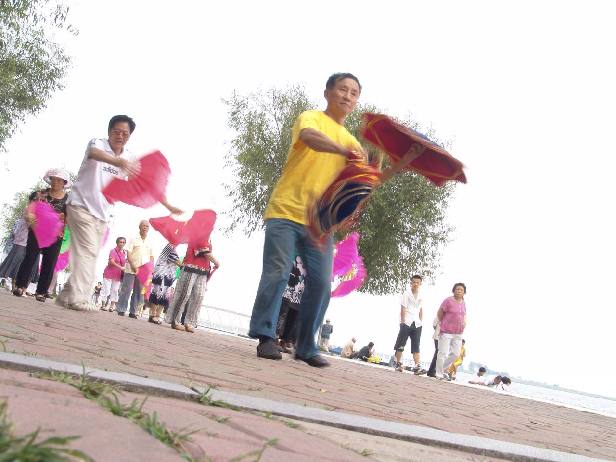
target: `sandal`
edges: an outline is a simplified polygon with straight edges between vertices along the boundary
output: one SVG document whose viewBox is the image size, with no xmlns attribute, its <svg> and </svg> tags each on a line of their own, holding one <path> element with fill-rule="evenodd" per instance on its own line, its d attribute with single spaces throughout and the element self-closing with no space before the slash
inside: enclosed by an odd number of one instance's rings
<svg viewBox="0 0 616 462">
<path fill-rule="evenodd" d="M 24 295 L 24 289 L 20 288 L 14 288 L 12 292 L 14 296 L 21 297 Z"/>
<path fill-rule="evenodd" d="M 184 327 L 186 331 L 190 333 L 194 333 L 194 328 L 189 324 L 185 324 Z"/>
<path fill-rule="evenodd" d="M 148 320 L 148 322 L 150 322 L 158 325 L 162 324 L 162 321 L 157 317 L 150 316 Z"/>
<path fill-rule="evenodd" d="M 42 294 L 36 294 L 35 297 L 36 300 L 43 303 L 46 301 L 46 296 Z"/>
<path fill-rule="evenodd" d="M 185 327 L 183 325 L 179 324 L 172 324 L 171 327 L 176 330 L 185 331 Z"/>
</svg>

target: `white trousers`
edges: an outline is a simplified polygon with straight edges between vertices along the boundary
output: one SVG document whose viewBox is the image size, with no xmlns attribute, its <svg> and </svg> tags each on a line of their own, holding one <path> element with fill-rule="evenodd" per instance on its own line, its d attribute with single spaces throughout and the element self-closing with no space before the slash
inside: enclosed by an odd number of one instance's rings
<svg viewBox="0 0 616 462">
<path fill-rule="evenodd" d="M 109 297 L 109 302 L 117 302 L 119 297 L 119 291 L 121 280 L 103 279 L 103 283 L 101 291 L 101 299 L 103 303 L 107 301 L 107 297 Z"/>
<path fill-rule="evenodd" d="M 438 342 L 438 352 L 436 366 L 436 377 L 443 377 L 443 371 L 449 368 L 450 365 L 454 362 L 461 352 L 462 344 L 462 334 L 455 334 L 441 333 Z"/>
<path fill-rule="evenodd" d="M 67 223 L 71 232 L 70 255 L 71 274 L 59 297 L 61 302 L 70 304 L 90 302 L 95 282 L 95 271 L 96 263 L 106 225 L 106 223 L 90 214 L 85 208 L 68 204 L 67 209 Z"/>
</svg>

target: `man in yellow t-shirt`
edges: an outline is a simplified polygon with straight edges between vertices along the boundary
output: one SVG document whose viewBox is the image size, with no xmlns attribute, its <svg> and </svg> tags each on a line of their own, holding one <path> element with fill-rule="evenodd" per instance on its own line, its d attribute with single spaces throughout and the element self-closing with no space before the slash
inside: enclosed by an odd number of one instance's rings
<svg viewBox="0 0 616 462">
<path fill-rule="evenodd" d="M 277 320 L 281 304 L 282 296 L 295 255 L 301 255 L 307 271 L 305 290 L 300 304 L 295 357 L 315 367 L 324 367 L 330 365 L 320 354 L 314 340 L 316 332 L 322 323 L 330 299 L 333 250 L 331 235 L 323 248 L 316 246 L 309 236 L 306 217 L 309 206 L 320 197 L 345 166 L 349 155 L 359 154 L 365 158 L 365 154 L 358 141 L 344 127 L 345 118 L 354 110 L 361 92 L 361 86 L 354 74 L 340 73 L 329 76 L 324 93 L 327 104 L 326 111 L 306 111 L 299 116 L 292 130 L 292 141 L 284 168 L 271 196 L 264 217 L 266 226 L 264 247 L 263 268 L 250 323 L 249 336 L 260 339 L 256 356 L 268 359 L 281 359 L 281 354 L 275 341 Z"/>
</svg>

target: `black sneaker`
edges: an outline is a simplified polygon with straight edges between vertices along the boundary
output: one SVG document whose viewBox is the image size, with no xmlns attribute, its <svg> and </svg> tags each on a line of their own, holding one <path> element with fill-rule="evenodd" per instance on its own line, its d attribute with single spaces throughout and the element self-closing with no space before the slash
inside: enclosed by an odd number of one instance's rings
<svg viewBox="0 0 616 462">
<path fill-rule="evenodd" d="M 125 312 L 119 312 L 118 310 L 117 315 L 120 316 L 125 316 Z"/>
<path fill-rule="evenodd" d="M 137 315 L 132 313 L 131 314 L 130 312 L 129 317 L 132 318 L 136 319 L 137 317 Z"/>
<path fill-rule="evenodd" d="M 313 367 L 321 368 L 330 366 L 330 363 L 321 355 L 317 355 L 310 358 L 305 359 L 295 355 L 295 360 L 299 360 L 304 362 Z"/>
<path fill-rule="evenodd" d="M 257 347 L 257 357 L 268 359 L 277 360 L 282 360 L 282 355 L 275 341 L 270 338 L 264 340 L 260 340 L 259 344 Z"/>
</svg>

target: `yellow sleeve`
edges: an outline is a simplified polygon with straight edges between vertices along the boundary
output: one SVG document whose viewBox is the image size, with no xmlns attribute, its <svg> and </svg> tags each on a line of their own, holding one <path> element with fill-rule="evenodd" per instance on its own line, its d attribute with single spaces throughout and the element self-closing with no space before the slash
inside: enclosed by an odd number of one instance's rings
<svg viewBox="0 0 616 462">
<path fill-rule="evenodd" d="M 305 111 L 298 117 L 296 121 L 292 130 L 292 146 L 296 148 L 296 145 L 299 141 L 299 135 L 302 130 L 306 128 L 310 128 L 321 131 L 320 128 L 318 111 Z"/>
</svg>

